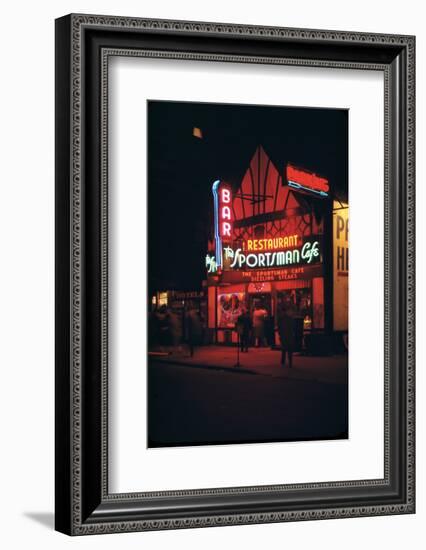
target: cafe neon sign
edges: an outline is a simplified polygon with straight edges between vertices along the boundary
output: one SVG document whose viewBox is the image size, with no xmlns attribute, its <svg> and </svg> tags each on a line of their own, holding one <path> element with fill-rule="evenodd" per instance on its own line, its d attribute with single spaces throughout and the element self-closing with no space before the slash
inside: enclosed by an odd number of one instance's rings
<svg viewBox="0 0 426 550">
<path fill-rule="evenodd" d="M 232 239 L 232 224 L 233 220 L 232 205 L 232 192 L 231 187 L 220 180 L 216 180 L 213 184 L 212 189 L 214 204 L 214 221 L 215 243 L 215 259 L 214 263 L 208 259 L 211 256 L 206 257 L 206 265 L 211 268 L 211 272 L 223 267 L 223 252 L 222 243 L 229 243 Z"/>
<path fill-rule="evenodd" d="M 320 242 L 316 240 L 310 240 L 296 248 L 274 251 L 275 250 L 260 252 L 250 252 L 244 248 L 239 247 L 235 249 L 230 246 L 226 246 L 222 249 L 228 270 L 238 270 L 274 268 L 303 265 L 312 265 L 321 262 L 321 255 Z M 207 273 L 212 274 L 217 272 L 217 266 L 215 257 L 207 253 L 206 260 Z"/>
<path fill-rule="evenodd" d="M 230 247 L 224 248 L 225 257 L 232 260 L 230 264 L 230 269 L 244 269 L 269 268 L 314 263 L 320 261 L 320 250 L 319 241 L 309 241 L 304 243 L 302 247 L 284 251 L 252 253 L 246 253 L 240 248 L 235 250 Z"/>
</svg>

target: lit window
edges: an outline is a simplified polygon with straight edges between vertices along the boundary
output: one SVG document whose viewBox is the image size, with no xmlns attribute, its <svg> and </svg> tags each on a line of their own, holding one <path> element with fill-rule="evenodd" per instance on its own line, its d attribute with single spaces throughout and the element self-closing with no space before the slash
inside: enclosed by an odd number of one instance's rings
<svg viewBox="0 0 426 550">
<path fill-rule="evenodd" d="M 193 127 L 193 133 L 192 131 L 193 136 L 199 139 L 202 139 L 203 137 L 202 131 L 201 129 L 197 127 Z"/>
<path fill-rule="evenodd" d="M 158 303 L 160 307 L 163 306 L 167 306 L 168 304 L 168 296 L 167 292 L 160 292 L 159 294 L 159 298 Z"/>
</svg>

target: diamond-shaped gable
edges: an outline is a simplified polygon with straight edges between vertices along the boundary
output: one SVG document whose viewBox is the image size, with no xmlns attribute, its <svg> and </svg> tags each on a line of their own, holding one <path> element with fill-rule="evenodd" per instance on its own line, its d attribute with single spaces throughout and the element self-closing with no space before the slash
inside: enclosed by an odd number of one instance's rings
<svg viewBox="0 0 426 550">
<path fill-rule="evenodd" d="M 237 220 L 281 210 L 285 208 L 295 208 L 299 206 L 299 203 L 287 186 L 282 186 L 282 177 L 275 166 L 269 158 L 261 144 L 256 150 L 252 158 L 238 190 L 234 195 L 233 205 L 234 211 L 234 219 Z"/>
</svg>

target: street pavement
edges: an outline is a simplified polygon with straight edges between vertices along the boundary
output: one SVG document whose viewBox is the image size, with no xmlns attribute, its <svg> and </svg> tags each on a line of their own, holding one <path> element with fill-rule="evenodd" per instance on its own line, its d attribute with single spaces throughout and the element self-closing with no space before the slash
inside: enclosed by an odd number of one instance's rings
<svg viewBox="0 0 426 550">
<path fill-rule="evenodd" d="M 218 346 L 204 346 L 195 348 L 194 356 L 190 358 L 188 349 L 185 345 L 177 348 L 163 348 L 157 351 L 161 354 L 150 357 L 151 361 L 171 362 L 177 365 L 181 365 L 204 368 L 239 370 L 249 373 L 276 377 L 317 381 L 326 383 L 347 384 L 348 378 L 348 360 L 347 355 L 336 355 L 323 357 L 302 355 L 297 353 L 293 355 L 293 369 L 280 366 L 281 354 L 280 350 L 267 348 L 249 348 L 248 352 L 239 354 L 240 367 L 236 367 L 237 361 L 237 347 L 216 345 Z"/>
<path fill-rule="evenodd" d="M 242 368 L 235 368 L 236 349 L 216 346 L 196 350 L 193 358 L 189 358 L 186 351 L 173 355 L 150 357 L 148 368 L 148 425 L 149 443 L 150 447 L 308 440 L 323 439 L 345 439 L 348 434 L 348 395 L 346 358 L 342 356 L 328 357 L 315 357 L 295 356 L 293 369 L 282 369 L 279 364 L 280 352 L 271 350 L 257 349 L 241 356 Z"/>
</svg>

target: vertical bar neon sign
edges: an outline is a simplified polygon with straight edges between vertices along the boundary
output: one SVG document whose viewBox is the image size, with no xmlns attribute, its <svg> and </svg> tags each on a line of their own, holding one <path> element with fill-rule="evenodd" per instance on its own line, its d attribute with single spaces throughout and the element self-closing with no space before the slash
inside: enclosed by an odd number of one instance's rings
<svg viewBox="0 0 426 550">
<path fill-rule="evenodd" d="M 215 247 L 216 263 L 218 268 L 222 268 L 222 244 L 219 229 L 219 204 L 218 189 L 220 184 L 220 180 L 216 180 L 213 184 L 212 188 L 214 204 L 214 220 L 215 242 Z"/>
<path fill-rule="evenodd" d="M 220 180 L 216 180 L 213 184 L 212 189 L 214 204 L 214 221 L 216 260 L 217 268 L 223 268 L 223 251 L 222 242 L 228 242 L 232 240 L 232 195 L 231 188 L 227 185 L 220 182 Z"/>
</svg>

